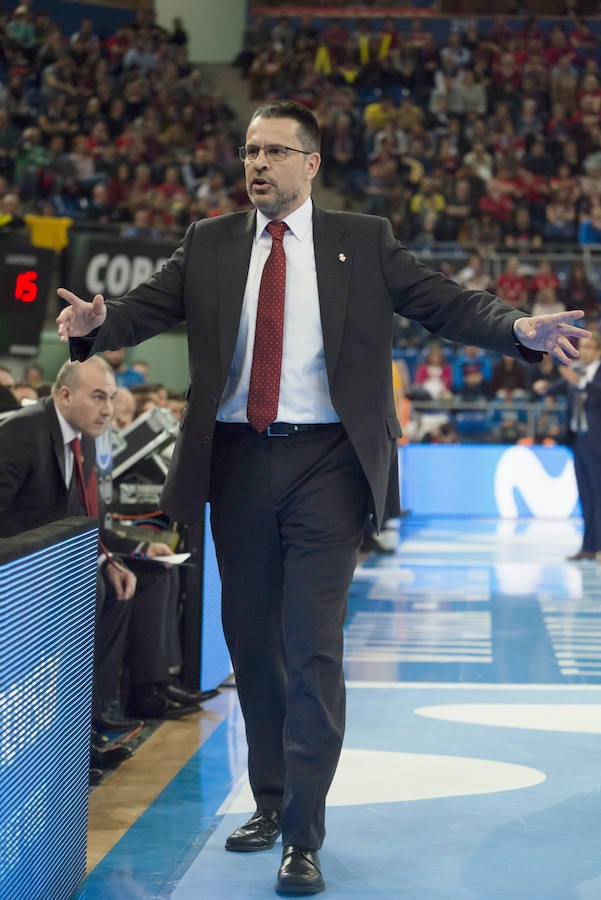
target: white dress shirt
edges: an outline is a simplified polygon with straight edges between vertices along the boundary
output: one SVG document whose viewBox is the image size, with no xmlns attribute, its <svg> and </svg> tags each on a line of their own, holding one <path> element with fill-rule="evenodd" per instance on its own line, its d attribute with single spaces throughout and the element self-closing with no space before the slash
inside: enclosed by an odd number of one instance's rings
<svg viewBox="0 0 601 900">
<path fill-rule="evenodd" d="M 282 366 L 277 420 L 296 424 L 338 422 L 339 418 L 331 402 L 325 360 L 314 252 L 312 222 L 313 203 L 310 199 L 284 219 L 288 227 L 283 242 L 286 258 L 286 288 Z M 271 249 L 271 238 L 266 228 L 270 220 L 257 210 L 256 228 L 245 291 L 237 340 L 228 378 L 222 395 L 217 418 L 224 422 L 248 422 L 246 411 L 251 370 L 259 289 L 263 267 Z"/>
<path fill-rule="evenodd" d="M 55 409 L 61 430 L 64 447 L 65 471 L 65 483 L 67 488 L 69 488 L 73 477 L 74 461 L 74 454 L 70 444 L 75 437 L 82 438 L 82 433 L 74 430 L 55 405 Z M 100 553 L 97 560 L 97 565 L 99 569 L 108 557 L 105 553 Z M 143 547 L 143 542 L 136 547 L 136 552 Z"/>
<path fill-rule="evenodd" d="M 74 463 L 74 456 L 73 451 L 70 445 L 71 441 L 76 437 L 81 437 L 81 433 L 74 430 L 55 405 L 55 409 L 61 430 L 64 444 L 65 476 L 65 483 L 67 488 L 70 486 L 73 473 Z"/>
</svg>

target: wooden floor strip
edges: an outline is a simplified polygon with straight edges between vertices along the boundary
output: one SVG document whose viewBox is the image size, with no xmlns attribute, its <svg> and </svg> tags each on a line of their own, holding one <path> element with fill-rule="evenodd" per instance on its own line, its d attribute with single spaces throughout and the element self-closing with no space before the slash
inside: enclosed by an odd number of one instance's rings
<svg viewBox="0 0 601 900">
<path fill-rule="evenodd" d="M 137 749 L 135 756 L 123 763 L 90 794 L 88 806 L 88 830 L 87 873 L 95 867 L 176 775 L 231 711 L 236 691 L 226 690 L 206 703 L 198 714 L 175 721 L 166 721 Z"/>
</svg>

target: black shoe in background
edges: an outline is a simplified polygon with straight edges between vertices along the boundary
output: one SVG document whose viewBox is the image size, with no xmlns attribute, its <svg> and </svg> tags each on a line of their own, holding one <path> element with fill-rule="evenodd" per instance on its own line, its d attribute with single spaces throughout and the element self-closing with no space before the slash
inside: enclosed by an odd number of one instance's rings
<svg viewBox="0 0 601 900">
<path fill-rule="evenodd" d="M 114 717 L 107 713 L 97 713 L 92 716 L 92 726 L 95 731 L 103 733 L 106 732 L 117 732 L 124 733 L 142 727 L 144 723 L 138 719 L 122 717 Z"/>
<path fill-rule="evenodd" d="M 144 719 L 177 719 L 200 712 L 200 706 L 196 704 L 183 703 L 172 699 L 160 688 L 155 686 L 146 686 L 142 688 L 138 687 L 131 688 L 128 709 L 128 714 L 139 716 Z"/>
<path fill-rule="evenodd" d="M 115 745 L 104 747 L 92 741 L 90 748 L 90 766 L 102 770 L 116 766 L 133 756 L 133 752 L 130 748 L 123 745 Z"/>
<path fill-rule="evenodd" d="M 205 701 L 211 699 L 219 694 L 218 690 L 210 690 L 204 691 L 192 689 L 185 686 L 178 682 L 173 681 L 168 683 L 162 687 L 163 693 L 169 698 L 186 705 L 197 704 L 201 704 Z"/>
</svg>

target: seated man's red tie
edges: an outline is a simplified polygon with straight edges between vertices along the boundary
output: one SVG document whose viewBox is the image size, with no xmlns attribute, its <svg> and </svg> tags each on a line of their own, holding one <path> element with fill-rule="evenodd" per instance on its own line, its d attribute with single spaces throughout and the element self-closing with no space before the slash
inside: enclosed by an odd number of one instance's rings
<svg viewBox="0 0 601 900">
<path fill-rule="evenodd" d="M 79 496 L 87 516 L 94 518 L 99 518 L 98 486 L 95 468 L 91 470 L 87 483 L 85 481 L 83 467 L 83 457 L 80 437 L 75 437 L 70 443 L 74 459 L 74 475 Z M 99 545 L 100 549 L 107 559 L 108 563 L 121 571 L 122 567 L 118 564 L 99 536 Z"/>
<path fill-rule="evenodd" d="M 272 238 L 272 247 L 263 269 L 259 293 L 253 354 L 247 409 L 248 421 L 258 433 L 262 433 L 277 417 L 279 398 L 283 343 L 285 293 L 286 275 L 286 262 L 283 244 L 284 233 L 287 229 L 286 223 L 277 221 L 268 223 L 267 228 Z"/>
<path fill-rule="evenodd" d="M 80 500 L 88 516 L 95 518 L 99 517 L 98 487 L 95 469 L 93 467 L 90 473 L 87 484 L 84 479 L 83 462 L 83 458 L 81 446 L 81 441 L 79 437 L 75 437 L 70 443 L 74 459 L 74 474 Z"/>
</svg>

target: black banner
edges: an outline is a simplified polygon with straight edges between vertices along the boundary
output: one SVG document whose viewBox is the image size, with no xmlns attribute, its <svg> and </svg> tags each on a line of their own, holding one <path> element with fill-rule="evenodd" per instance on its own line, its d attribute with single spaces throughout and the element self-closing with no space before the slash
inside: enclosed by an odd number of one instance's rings
<svg viewBox="0 0 601 900">
<path fill-rule="evenodd" d="M 147 279 L 160 268 L 176 247 L 178 242 L 158 240 L 144 240 L 92 234 L 72 233 L 65 255 L 65 277 L 64 286 L 84 299 L 91 299 L 97 292 L 107 297 L 123 296 L 129 290 Z"/>
</svg>

